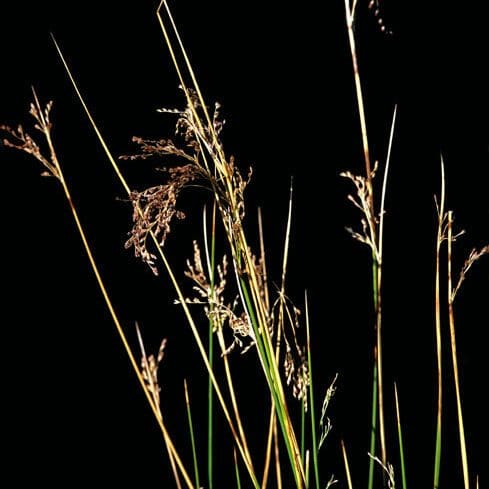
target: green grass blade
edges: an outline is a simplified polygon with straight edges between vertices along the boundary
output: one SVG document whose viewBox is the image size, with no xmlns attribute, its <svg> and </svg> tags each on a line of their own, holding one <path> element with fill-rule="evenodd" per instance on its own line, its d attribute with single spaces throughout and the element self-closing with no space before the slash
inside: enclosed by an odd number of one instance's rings
<svg viewBox="0 0 489 489">
<path fill-rule="evenodd" d="M 371 429 L 370 440 L 369 453 L 373 456 L 375 456 L 376 445 L 377 423 L 378 390 L 377 383 L 377 363 L 376 358 L 374 360 L 373 375 L 372 389 L 371 416 Z M 369 462 L 368 489 L 373 489 L 375 464 L 374 460 L 370 457 Z M 376 357 L 376 349 L 375 351 L 375 357 Z"/>
<path fill-rule="evenodd" d="M 440 470 L 441 462 L 441 423 L 438 418 L 437 425 L 436 437 L 435 448 L 434 475 L 434 480 L 433 485 L 434 489 L 438 489 L 439 485 Z"/>
<path fill-rule="evenodd" d="M 184 378 L 184 387 L 186 407 L 189 430 L 191 443 L 193 462 L 194 468 L 195 484 L 196 488 L 200 488 L 200 480 L 199 475 L 197 454 L 195 440 L 194 428 L 193 424 L 192 417 L 190 402 L 188 391 L 187 382 Z"/>
<path fill-rule="evenodd" d="M 310 484 L 310 451 L 308 450 L 306 450 L 305 459 L 305 472 L 306 488 L 309 488 Z"/>
<path fill-rule="evenodd" d="M 294 439 L 290 438 L 295 435 L 288 430 L 288 412 L 283 400 L 279 392 L 281 381 L 274 367 L 275 359 L 271 356 L 275 354 L 270 349 L 268 343 L 264 339 L 260 330 L 252 301 L 248 290 L 248 286 L 244 279 L 240 277 L 239 281 L 243 297 L 244 304 L 249 315 L 250 320 L 255 336 L 257 349 L 266 379 L 272 396 L 287 452 L 297 487 L 303 487 L 303 482 L 304 478 L 301 470 L 297 463 L 296 456 L 296 451 L 294 448 Z"/>
<path fill-rule="evenodd" d="M 214 428 L 213 424 L 214 416 L 214 410 L 213 406 L 214 402 L 213 384 L 210 375 L 208 381 L 208 403 L 207 410 L 208 414 L 207 425 L 207 467 L 208 485 L 209 489 L 213 489 L 213 436 Z M 205 207 L 203 214 L 204 238 L 208 270 L 210 279 L 211 295 L 213 295 L 215 280 L 215 248 L 216 238 L 215 233 L 216 211 L 216 205 L 214 201 L 212 212 L 211 243 L 209 254 L 207 227 L 207 213 Z M 209 364 L 213 369 L 214 361 L 214 338 L 213 334 L 214 326 L 212 319 L 208 320 L 208 352 Z"/>
<path fill-rule="evenodd" d="M 306 333 L 307 352 L 309 372 L 309 389 L 310 411 L 311 426 L 312 446 L 313 467 L 314 469 L 315 485 L 316 489 L 319 489 L 320 485 L 318 454 L 317 429 L 316 423 L 315 406 L 313 382 L 312 356 L 310 346 L 310 332 L 309 313 L 307 293 L 306 291 L 305 298 Z"/>
<path fill-rule="evenodd" d="M 405 464 L 404 448 L 402 432 L 398 395 L 397 386 L 394 382 L 395 404 L 396 410 L 397 428 L 398 434 L 399 450 L 401 471 L 402 489 L 407 489 L 406 467 Z"/>
<path fill-rule="evenodd" d="M 213 489 L 213 433 L 214 429 L 213 424 L 214 415 L 213 410 L 213 403 L 214 399 L 212 379 L 209 376 L 208 383 L 208 400 L 207 439 L 207 463 L 208 481 L 209 489 Z M 213 324 L 211 320 L 209 320 L 208 343 L 208 349 L 209 363 L 213 369 L 214 352 L 213 343 Z"/>
<path fill-rule="evenodd" d="M 236 450 L 234 450 L 234 462 L 236 481 L 236 487 L 237 489 L 241 489 L 241 482 L 239 468 L 238 461 L 236 453 Z"/>
</svg>

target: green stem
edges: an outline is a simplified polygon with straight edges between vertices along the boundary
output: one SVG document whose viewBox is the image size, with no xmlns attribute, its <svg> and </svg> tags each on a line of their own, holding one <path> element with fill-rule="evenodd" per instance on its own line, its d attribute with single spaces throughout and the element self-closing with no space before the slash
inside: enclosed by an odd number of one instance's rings
<svg viewBox="0 0 489 489">
<path fill-rule="evenodd" d="M 209 489 L 213 489 L 213 416 L 213 385 L 212 380 L 209 376 L 208 383 L 208 415 L 207 452 L 207 463 L 208 481 Z M 213 322 L 209 319 L 208 355 L 211 368 L 213 368 L 213 359 L 214 355 L 213 340 Z"/>
<path fill-rule="evenodd" d="M 375 457 L 377 432 L 378 412 L 378 351 L 377 344 L 374 348 L 374 360 L 372 386 L 371 418 L 371 427 L 369 453 L 373 456 L 369 458 L 368 489 L 373 489 L 375 461 L 372 457 Z M 377 312 L 378 304 L 378 273 L 377 264 L 373 255 L 372 260 L 372 278 L 373 296 L 374 308 Z"/>
<path fill-rule="evenodd" d="M 237 489 L 241 489 L 241 482 L 239 470 L 238 460 L 237 459 L 236 452 L 234 449 L 234 459 L 235 473 L 236 479 Z"/>
<path fill-rule="evenodd" d="M 213 417 L 213 403 L 214 399 L 212 378 L 209 375 L 208 384 L 208 416 L 207 451 L 207 463 L 208 481 L 209 489 L 213 489 Z M 212 296 L 214 291 L 215 277 L 215 222 L 216 208 L 214 203 L 212 215 L 212 230 L 211 245 L 210 268 L 210 280 L 211 294 Z M 213 321 L 209 318 L 208 329 L 208 355 L 211 368 L 213 368 L 214 352 Z"/>
<path fill-rule="evenodd" d="M 397 387 L 394 383 L 396 409 L 397 425 L 398 434 L 399 450 L 401 470 L 402 488 L 407 489 L 407 483 L 405 462 L 404 449 L 402 431 L 400 416 L 400 412 L 399 405 Z"/>
<path fill-rule="evenodd" d="M 373 374 L 372 390 L 371 417 L 371 430 L 369 452 L 372 456 L 375 456 L 376 443 L 377 423 L 377 414 L 378 398 L 377 381 L 378 383 L 377 374 L 376 349 L 375 347 Z M 373 489 L 375 462 L 372 457 L 369 457 L 369 464 L 368 489 Z"/>
<path fill-rule="evenodd" d="M 315 405 L 313 383 L 313 377 L 312 358 L 310 344 L 309 312 L 307 294 L 305 297 L 306 319 L 306 331 L 307 353 L 307 358 L 309 370 L 309 389 L 311 429 L 312 441 L 312 452 L 314 469 L 315 483 L 316 489 L 319 489 L 320 485 L 318 455 L 317 428 L 315 410 Z"/>
<path fill-rule="evenodd" d="M 279 421 L 294 477 L 297 487 L 301 489 L 304 485 L 300 469 L 297 465 L 296 455 L 290 435 L 287 426 L 287 421 L 290 424 L 287 411 L 279 391 L 280 379 L 276 379 L 276 374 L 271 357 L 273 354 L 267 346 L 267 341 L 264 340 L 259 327 L 251 298 L 249 293 L 247 284 L 243 278 L 240 278 L 240 283 L 247 310 L 256 340 L 256 344 L 263 368 L 264 373 L 268 383 Z"/>
</svg>

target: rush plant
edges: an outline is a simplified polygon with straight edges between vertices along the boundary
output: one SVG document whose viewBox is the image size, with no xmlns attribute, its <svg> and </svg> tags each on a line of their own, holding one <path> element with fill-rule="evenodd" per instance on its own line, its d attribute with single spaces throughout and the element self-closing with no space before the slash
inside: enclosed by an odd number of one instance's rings
<svg viewBox="0 0 489 489">
<path fill-rule="evenodd" d="M 176 488 L 216 488 L 215 416 L 222 416 L 233 444 L 232 464 L 237 487 L 328 488 L 337 482 L 322 459 L 320 451 L 332 427 L 327 410 L 341 381 L 336 375 L 329 386 L 315 386 L 316 371 L 322 366 L 312 357 L 311 340 L 314 335 L 314 318 L 310 318 L 307 292 L 302 307 L 297 307 L 286 292 L 293 205 L 292 185 L 281 253 L 281 276 L 273 283 L 269 277 L 265 239 L 260 210 L 256 233 L 244 225 L 250 212 L 245 193 L 252 176 L 251 168 L 243 168 L 225 150 L 221 136 L 224 124 L 218 104 L 210 106 L 200 87 L 175 20 L 166 1 L 162 0 L 155 13 L 177 74 L 183 98 L 182 108 L 164 108 L 159 111 L 175 120 L 175 137 L 155 139 L 133 137 L 137 152 L 119 158 L 138 161 L 148 159 L 164 163 L 163 178 L 145 189 L 132 188 L 95 120 L 60 45 L 53 36 L 52 41 L 78 99 L 116 177 L 132 206 L 132 225 L 125 246 L 156 275 L 167 273 L 173 286 L 176 304 L 180 307 L 197 348 L 208 379 L 206 406 L 208 423 L 204 431 L 195 427 L 195 401 L 186 379 L 182 379 L 186 412 L 182 424 L 188 431 L 191 458 L 182 457 L 172 434 L 176 428 L 168 425 L 161 405 L 159 367 L 164 358 L 166 343 L 164 339 L 155 354 L 148 354 L 142 329 L 136 324 L 137 345 L 132 345 L 109 292 L 73 200 L 56 150 L 51 101 L 43 106 L 34 90 L 30 111 L 39 140 L 21 127 L 1 126 L 5 146 L 30 154 L 43 166 L 43 174 L 52 177 L 61 186 L 95 277 L 130 363 L 163 438 Z M 355 31 L 357 1 L 345 0 L 346 27 L 351 55 L 365 170 L 360 176 L 346 170 L 341 175 L 351 181 L 354 191 L 347 199 L 362 213 L 359 229 L 347 228 L 354 239 L 370 247 L 371 259 L 374 348 L 372 373 L 370 441 L 364 451 L 370 456 L 368 478 L 364 487 L 395 487 L 397 479 L 403 489 L 408 487 L 407 457 L 403 439 L 401 405 L 395 385 L 395 412 L 386 409 L 383 355 L 382 274 L 384 265 L 384 220 L 390 161 L 396 126 L 397 107 L 393 107 L 389 141 L 383 163 L 374 162 L 371 155 Z M 444 307 L 447 313 L 460 449 L 460 460 L 465 489 L 474 487 L 466 444 L 456 340 L 454 301 L 471 266 L 489 251 L 489 245 L 472 251 L 455 281 L 452 272 L 452 246 L 458 235 L 453 229 L 453 213 L 446 210 L 444 166 L 442 162 L 441 196 L 437 205 L 438 218 L 435 287 L 437 383 L 436 432 L 434 438 L 433 489 L 439 488 L 442 453 L 444 400 L 442 335 Z M 202 213 L 202 228 L 195 233 L 204 237 L 193 241 L 193 254 L 182 271 L 172 263 L 165 249 L 175 220 L 186 217 L 179 205 L 180 195 L 197 187 L 205 189 L 208 198 Z M 268 426 L 264 434 L 247 432 L 235 374 L 236 364 L 228 359 L 238 353 L 254 356 L 269 396 L 260 408 L 267 414 Z M 338 448 L 344 464 L 343 486 L 354 487 L 347 449 L 352 440 L 342 441 Z M 396 424 L 396 450 L 388 451 L 386 419 L 390 416 Z M 199 452 L 197 439 L 205 431 L 207 438 L 206 453 Z M 442 278 L 442 260 L 446 258 L 447 275 Z M 251 449 L 259 443 L 264 447 L 263 453 Z M 383 174 L 378 186 L 374 177 Z M 201 326 L 202 311 L 207 324 Z M 443 280 L 447 294 L 443 300 Z"/>
</svg>

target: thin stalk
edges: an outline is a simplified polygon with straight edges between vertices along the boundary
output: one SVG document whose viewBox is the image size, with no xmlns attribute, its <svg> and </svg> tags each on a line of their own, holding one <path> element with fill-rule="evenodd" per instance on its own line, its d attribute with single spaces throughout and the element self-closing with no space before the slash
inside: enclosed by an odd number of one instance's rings
<svg viewBox="0 0 489 489">
<path fill-rule="evenodd" d="M 464 488 L 469 489 L 469 473 L 468 462 L 462 406 L 460 390 L 456 340 L 455 322 L 453 306 L 454 300 L 454 292 L 452 284 L 452 243 L 454 240 L 452 225 L 453 227 L 453 214 L 450 210 L 448 213 L 447 227 L 448 259 L 447 267 L 448 275 L 448 310 L 450 331 L 451 347 L 454 380 L 456 397 L 460 447 L 464 482 Z"/>
<path fill-rule="evenodd" d="M 213 437 L 214 429 L 213 424 L 214 412 L 213 411 L 214 397 L 212 380 L 209 376 L 208 383 L 208 403 L 207 410 L 208 414 L 207 427 L 207 472 L 209 489 L 213 489 Z M 207 244 L 208 243 L 207 234 L 206 210 L 204 209 L 203 219 L 204 227 L 204 241 L 206 245 L 206 254 L 211 291 L 211 296 L 213 295 L 215 282 L 215 241 L 216 204 L 214 203 L 212 211 L 212 225 L 210 257 L 209 254 Z M 208 325 L 208 350 L 209 362 L 212 369 L 214 364 L 214 340 L 213 333 L 214 327 L 213 320 L 209 318 Z M 211 308 L 213 307 L 211 303 Z"/>
<path fill-rule="evenodd" d="M 341 445 L 344 464 L 345 468 L 345 472 L 347 480 L 348 489 L 353 489 L 351 474 L 346 450 L 343 440 L 341 440 Z"/>
<path fill-rule="evenodd" d="M 378 393 L 378 411 L 382 461 L 385 466 L 387 459 L 387 455 L 385 435 L 384 401 L 383 374 L 383 365 L 382 318 L 382 280 L 383 258 L 383 245 L 385 214 L 385 201 L 390 164 L 391 153 L 397 112 L 397 104 L 394 109 L 390 131 L 388 148 L 382 186 L 379 225 L 379 229 L 377 249 L 378 248 L 377 261 L 374 260 L 373 274 L 375 286 L 374 291 L 376 315 L 376 370 L 375 375 Z M 370 473 L 373 478 L 373 458 L 370 462 L 369 479 L 370 485 Z M 375 450 L 375 441 L 372 446 Z M 374 431 L 373 436 L 376 436 Z"/>
<path fill-rule="evenodd" d="M 72 200 L 71 196 L 60 167 L 58 167 L 61 183 L 67 199 L 80 236 L 92 268 L 108 309 L 116 328 L 132 367 L 136 375 L 154 415 L 162 432 L 166 444 L 171 454 L 177 464 L 188 487 L 192 489 L 194 487 L 182 462 L 175 448 L 168 432 L 163 422 L 161 414 L 155 405 L 145 383 L 121 325 L 100 274 L 77 212 Z"/>
<path fill-rule="evenodd" d="M 401 472 L 402 488 L 407 489 L 406 467 L 405 464 L 404 448 L 402 432 L 399 404 L 397 386 L 394 382 L 395 404 L 398 436 L 399 450 Z"/>
<path fill-rule="evenodd" d="M 275 359 L 278 364 L 280 355 L 282 330 L 284 317 L 283 310 L 283 300 L 285 292 L 285 282 L 287 266 L 290 230 L 292 202 L 292 185 L 290 191 L 288 218 L 285 237 L 283 258 L 282 265 L 282 273 L 279 318 L 276 335 L 275 348 Z M 262 489 L 267 489 L 269 470 L 271 458 L 272 441 L 276 448 L 275 453 L 277 457 L 279 455 L 276 425 L 275 407 L 272 398 L 272 403 L 270 408 L 269 425 L 265 455 L 265 459 L 262 482 Z M 263 276 L 265 308 L 268 312 L 270 309 L 268 282 L 264 236 L 261 209 L 258 207 L 258 222 L 260 246 L 260 250 L 263 266 Z M 280 466 L 280 461 L 278 458 L 275 465 Z M 301 457 L 303 460 L 303 451 L 301 448 Z"/>
<path fill-rule="evenodd" d="M 273 404 L 270 408 L 267 439 L 265 453 L 265 459 L 262 479 L 261 488 L 266 489 L 268 483 L 269 473 L 271 458 L 271 452 L 272 448 L 274 427 L 276 419 L 275 416 L 275 410 Z"/>
<path fill-rule="evenodd" d="M 171 267 L 156 237 L 152 234 L 152 238 L 156 246 L 161 259 L 164 264 L 172 282 L 187 319 L 205 366 L 214 386 L 216 393 L 225 417 L 237 446 L 242 457 L 251 479 L 254 486 L 258 489 L 259 485 L 245 449 L 242 444 L 233 422 L 232 421 L 229 410 L 225 401 L 223 395 L 211 366 L 210 366 L 206 352 L 196 326 L 184 298 L 183 293 L 178 283 Z"/>
<path fill-rule="evenodd" d="M 306 449 L 305 460 L 305 465 L 306 483 L 306 488 L 308 488 L 310 483 L 310 453 L 309 448 L 307 451 Z"/>
<path fill-rule="evenodd" d="M 221 324 L 217 324 L 217 333 L 218 341 L 223 357 L 223 361 L 225 369 L 225 375 L 229 393 L 238 431 L 242 445 L 251 467 L 253 468 L 253 464 L 240 414 L 230 367 L 227 355 L 225 355 L 226 348 Z M 206 257 L 210 276 L 211 296 L 212 298 L 215 282 L 215 228 L 216 204 L 214 201 L 213 210 L 212 235 L 210 253 L 207 232 L 206 215 L 204 209 L 204 217 L 203 221 L 204 227 L 204 240 Z M 211 311 L 213 307 L 213 299 L 210 305 Z M 213 331 L 214 325 L 210 319 L 211 326 Z M 209 331 L 210 335 L 213 332 Z"/>
<path fill-rule="evenodd" d="M 160 13 L 162 7 L 164 7 L 174 33 L 179 48 L 182 55 L 191 80 L 193 87 L 197 94 L 204 114 L 206 123 L 211 132 L 214 146 L 218 149 L 221 160 L 225 160 L 219 145 L 217 135 L 208 110 L 194 71 L 191 64 L 186 50 L 170 9 L 169 8 L 166 0 L 162 0 L 157 10 L 157 17 L 160 23 L 167 44 L 172 54 L 172 59 L 176 69 L 179 74 L 180 82 L 184 85 L 183 75 L 181 73 L 180 66 L 176 58 L 175 52 Z M 224 166 L 223 168 L 225 174 L 227 173 Z"/>
<path fill-rule="evenodd" d="M 208 385 L 208 418 L 207 456 L 207 468 L 209 489 L 213 489 L 213 433 L 214 429 L 213 424 L 213 416 L 214 418 L 213 409 L 214 399 L 212 379 L 209 376 Z M 213 367 L 214 358 L 213 339 L 213 328 L 212 321 L 209 319 L 209 329 L 208 333 L 209 337 L 208 343 L 209 361 L 212 369 Z"/>
<path fill-rule="evenodd" d="M 377 268 L 378 289 L 377 308 L 377 323 L 376 332 L 377 354 L 377 365 L 378 387 L 378 403 L 379 407 L 378 411 L 380 440 L 382 461 L 385 466 L 387 455 L 386 450 L 385 431 L 385 427 L 383 385 L 383 354 L 382 339 L 382 323 L 381 318 L 382 310 L 381 302 L 382 300 L 380 292 L 381 270 L 382 270 L 380 264 Z"/>
<path fill-rule="evenodd" d="M 184 387 L 185 399 L 187 415 L 191 444 L 194 469 L 195 483 L 196 488 L 200 488 L 200 482 L 198 464 L 197 454 L 195 441 L 194 428 L 192 418 L 191 408 L 189 396 L 188 392 L 188 388 L 186 379 L 184 379 Z"/>
<path fill-rule="evenodd" d="M 381 201 L 380 211 L 379 228 L 379 244 L 378 242 L 379 255 L 382 259 L 383 253 L 383 242 L 385 214 L 385 203 L 387 186 L 388 174 L 389 176 L 390 163 L 394 133 L 397 115 L 397 103 L 394 108 L 390 131 L 388 147 L 386 159 L 386 163 L 384 173 L 382 186 Z"/>
<path fill-rule="evenodd" d="M 353 29 L 354 15 L 351 10 L 349 0 L 345 0 L 345 8 L 347 29 L 352 61 L 354 78 L 359 114 L 360 121 L 365 164 L 367 180 L 367 184 L 370 185 L 370 195 L 372 195 L 372 176 L 371 167 L 369 146 L 366 121 L 364 105 L 364 100 L 362 91 L 361 80 L 358 65 L 358 60 L 356 52 L 356 43 Z"/>
<path fill-rule="evenodd" d="M 436 426 L 435 449 L 433 485 L 434 489 L 439 488 L 439 483 L 441 460 L 442 438 L 442 398 L 443 394 L 442 381 L 442 351 L 441 328 L 441 314 L 440 291 L 440 257 L 441 245 L 445 238 L 445 173 L 443 159 L 441 161 L 441 198 L 438 210 L 438 224 L 436 244 L 436 264 L 435 287 L 435 322 L 437 365 L 437 417 Z"/>
<path fill-rule="evenodd" d="M 162 416 L 158 409 L 155 405 L 145 383 L 121 325 L 100 274 L 77 212 L 75 208 L 68 188 L 65 181 L 59 166 L 60 176 L 60 180 L 67 199 L 80 236 L 92 268 L 108 309 L 116 328 L 132 367 L 136 375 L 161 430 L 164 438 L 165 443 L 171 453 L 171 456 L 177 464 L 187 485 L 191 489 L 194 487 L 182 462 L 175 448 L 168 432 L 163 422 Z"/>
<path fill-rule="evenodd" d="M 244 428 L 242 422 L 233 381 L 230 367 L 227 355 L 223 355 L 223 361 L 225 370 L 225 375 L 232 406 L 240 439 L 251 467 L 253 465 Z M 224 353 L 226 349 L 222 329 L 220 326 L 217 332 L 217 334 L 219 344 L 222 353 Z"/>
<path fill-rule="evenodd" d="M 369 458 L 368 489 L 373 489 L 375 466 L 374 457 L 376 452 L 377 432 L 379 418 L 380 404 L 379 400 L 380 398 L 379 366 L 382 362 L 379 359 L 379 343 L 381 343 L 381 338 L 378 326 L 380 321 L 379 314 L 378 264 L 375 258 L 372 258 L 372 265 L 373 294 L 374 306 L 376 313 L 376 342 L 374 348 L 374 363 L 372 375 L 372 393 L 371 416 L 371 428 L 369 452 L 373 456 Z"/>
<path fill-rule="evenodd" d="M 383 388 L 381 318 L 381 299 L 380 295 L 381 275 L 381 254 L 377 258 L 373 252 L 372 265 L 372 275 L 374 290 L 374 303 L 376 314 L 376 364 L 374 368 L 373 383 L 373 390 L 379 392 L 374 395 L 378 398 L 378 413 L 374 413 L 377 407 L 372 409 L 372 426 L 375 430 L 371 434 L 370 447 L 375 449 L 375 442 L 377 427 L 377 415 L 379 419 L 379 430 L 382 462 L 386 464 L 387 456 L 385 433 Z M 346 22 L 351 55 L 355 87 L 361 130 L 362 142 L 366 174 L 366 181 L 369 198 L 369 206 L 373 213 L 374 205 L 371 163 L 363 94 L 360 75 L 359 71 L 355 37 L 353 29 L 356 1 L 353 5 L 353 11 L 350 7 L 350 0 L 345 0 L 345 6 Z M 370 458 L 369 465 L 368 489 L 373 489 L 374 461 Z M 375 228 L 372 228 L 373 243 L 377 243 Z M 373 457 L 374 452 L 370 452 Z"/>
<path fill-rule="evenodd" d="M 279 446 L 277 430 L 277 422 L 275 408 L 272 396 L 272 400 L 270 408 L 269 423 L 269 427 L 267 439 L 265 461 L 262 482 L 262 489 L 266 489 L 268 482 L 269 469 L 271 460 L 272 442 L 274 447 L 275 463 L 278 488 L 281 484 L 281 478 L 279 485 L 280 467 L 280 455 L 278 447 Z M 276 335 L 275 354 L 277 363 L 278 361 L 280 353 L 282 329 L 279 327 Z M 264 256 L 264 249 L 263 238 L 259 238 L 261 239 L 262 256 Z M 259 214 L 260 229 L 261 227 L 261 212 Z M 259 236 L 263 236 L 262 230 Z"/>
<path fill-rule="evenodd" d="M 371 429 L 369 451 L 370 454 L 375 454 L 376 446 L 377 421 L 378 417 L 377 414 L 378 404 L 377 371 L 377 349 L 378 348 L 374 347 L 374 362 L 373 373 L 372 388 L 371 411 Z M 368 488 L 371 489 L 373 486 L 375 465 L 373 460 L 369 456 L 369 465 Z"/>
<path fill-rule="evenodd" d="M 153 376 L 150 372 L 147 377 L 149 381 L 149 390 L 153 400 L 154 405 L 157 407 L 159 415 L 162 416 L 159 397 L 159 386 L 155 385 Z M 172 452 L 169 449 L 168 445 L 165 439 L 165 443 L 169 457 L 170 465 L 175 481 L 177 489 L 181 489 L 181 484 L 180 479 L 175 462 Z M 136 332 L 138 340 L 140 347 L 142 357 L 144 364 L 143 370 L 149 365 L 147 356 L 141 332 L 137 321 L 135 324 Z"/>
<path fill-rule="evenodd" d="M 236 450 L 233 451 L 234 455 L 234 459 L 235 473 L 236 479 L 237 489 L 241 489 L 241 480 L 239 470 L 239 466 L 237 457 L 236 452 Z"/>
<path fill-rule="evenodd" d="M 277 489 L 282 489 L 282 473 L 280 459 L 279 444 L 279 440 L 277 423 L 275 418 L 274 429 L 274 441 L 275 463 L 275 468 L 277 483 Z"/>
<path fill-rule="evenodd" d="M 316 489 L 319 489 L 320 485 L 318 453 L 317 433 L 315 409 L 315 404 L 313 384 L 313 376 L 312 359 L 310 343 L 310 331 L 309 314 L 308 297 L 306 291 L 305 296 L 305 306 L 306 328 L 306 335 L 307 353 L 310 379 L 309 386 L 310 412 L 312 443 L 312 453 L 314 470 L 315 484 Z"/>
<path fill-rule="evenodd" d="M 258 226 L 260 246 L 260 253 L 262 261 L 263 280 L 265 297 L 265 306 L 268 311 L 270 308 L 268 281 L 267 264 L 265 248 L 265 244 L 262 217 L 261 208 L 258 208 Z"/>
<path fill-rule="evenodd" d="M 305 465 L 305 420 L 306 416 L 305 409 L 305 403 L 303 398 L 301 401 L 301 420 L 300 443 L 300 447 L 302 463 Z"/>
</svg>

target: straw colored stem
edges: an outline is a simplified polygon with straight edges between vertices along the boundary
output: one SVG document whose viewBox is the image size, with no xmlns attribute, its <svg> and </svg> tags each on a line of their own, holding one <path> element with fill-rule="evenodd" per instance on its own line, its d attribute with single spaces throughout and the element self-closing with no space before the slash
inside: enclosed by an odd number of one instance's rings
<svg viewBox="0 0 489 489">
<path fill-rule="evenodd" d="M 404 450 L 400 412 L 398 395 L 397 386 L 394 382 L 395 403 L 396 413 L 397 427 L 398 435 L 399 451 L 401 471 L 402 488 L 407 489 L 407 482 L 405 461 Z"/>
<path fill-rule="evenodd" d="M 448 307 L 452 361 L 456 398 L 457 410 L 457 414 L 462 465 L 464 482 L 464 489 L 469 489 L 469 472 L 464 423 L 461 398 L 460 387 L 457 353 L 456 339 L 455 322 L 453 306 L 453 301 L 454 297 L 452 283 L 452 243 L 454 239 L 453 234 L 453 213 L 449 210 L 447 224 L 448 260 L 447 266 L 448 268 Z"/>
<path fill-rule="evenodd" d="M 236 395 L 232 376 L 228 358 L 224 353 L 225 351 L 225 346 L 223 333 L 221 328 L 219 328 L 217 334 L 219 344 L 221 351 L 224 355 L 223 360 L 225 372 L 225 375 L 231 400 L 231 403 L 237 426 L 240 439 L 250 464 L 253 467 L 251 456 L 248 446 L 247 439 L 243 426 Z"/>
<path fill-rule="evenodd" d="M 194 429 L 191 408 L 190 400 L 189 396 L 187 382 L 184 378 L 184 390 L 185 400 L 189 430 L 191 443 L 192 455 L 194 470 L 195 484 L 196 488 L 200 488 L 200 480 L 199 475 L 197 454 L 196 447 Z"/>
<path fill-rule="evenodd" d="M 344 442 L 341 439 L 341 446 L 344 464 L 346 477 L 347 479 L 347 483 L 348 489 L 353 489 L 351 474 L 349 465 L 348 458 Z"/>
<path fill-rule="evenodd" d="M 349 0 L 345 0 L 346 24 L 347 24 L 348 36 L 351 53 L 355 86 L 356 91 L 359 114 L 361 128 L 362 140 L 366 172 L 367 179 L 367 183 L 372 191 L 372 181 L 370 155 L 366 121 L 363 95 L 356 51 L 356 43 L 353 28 L 353 24 L 354 18 L 351 11 Z M 369 195 L 373 195 L 371 191 Z"/>
<path fill-rule="evenodd" d="M 441 198 L 438 213 L 438 225 L 436 247 L 435 298 L 435 324 L 436 346 L 437 372 L 437 407 L 436 426 L 435 449 L 433 484 L 434 489 L 439 487 L 442 441 L 442 418 L 443 396 L 442 376 L 443 372 L 442 367 L 442 350 L 441 327 L 441 310 L 440 287 L 440 255 L 442 242 L 444 241 L 445 205 L 445 174 L 443 160 L 441 160 Z"/>
</svg>

